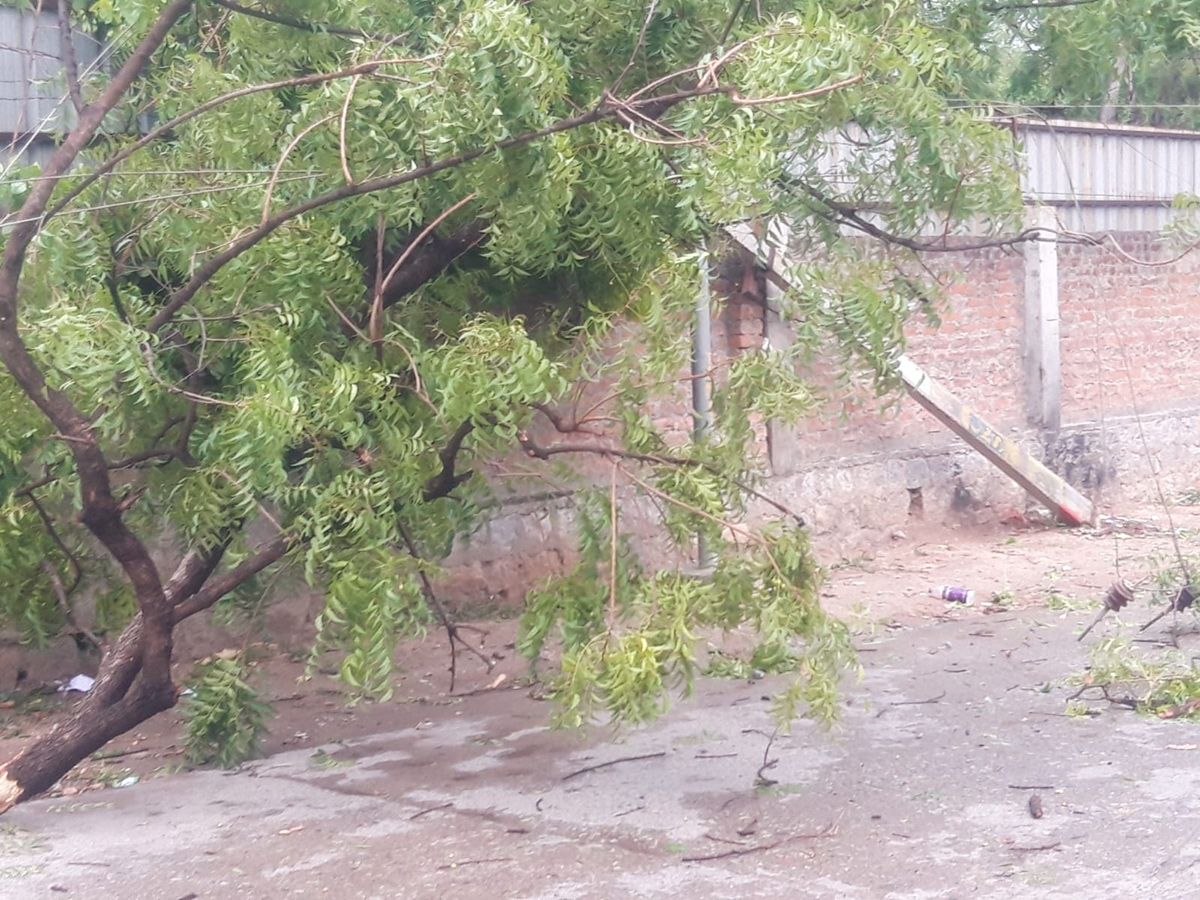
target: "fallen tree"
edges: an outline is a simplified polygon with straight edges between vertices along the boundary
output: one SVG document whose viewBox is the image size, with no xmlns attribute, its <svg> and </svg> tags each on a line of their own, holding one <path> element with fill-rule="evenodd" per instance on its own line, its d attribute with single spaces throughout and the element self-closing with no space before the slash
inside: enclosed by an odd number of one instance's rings
<svg viewBox="0 0 1200 900">
<path fill-rule="evenodd" d="M 956 221 L 985 217 L 1002 227 L 1016 206 L 1004 135 L 946 103 L 968 58 L 922 22 L 919 2 L 791 4 L 499 2 L 367 11 L 347 0 L 264 7 L 221 0 L 68 4 L 63 20 L 112 35 L 110 74 L 64 66 L 78 120 L 41 169 L 8 171 L 0 279 L 0 411 L 0 614 L 36 641 L 70 625 L 80 584 L 103 582 L 104 651 L 95 686 L 65 721 L 0 767 L 0 812 L 44 790 L 101 745 L 178 701 L 172 653 L 175 626 L 290 562 L 327 595 L 316 647 L 342 650 L 341 676 L 366 696 L 388 696 L 395 638 L 437 621 L 456 634 L 429 581 L 445 548 L 488 515 L 489 484 L 468 467 L 520 446 L 533 462 L 584 456 L 605 460 L 608 482 L 579 493 L 581 565 L 529 599 L 521 648 L 533 657 L 556 627 L 564 635 L 563 668 L 556 687 L 565 721 L 579 722 L 600 708 L 627 722 L 656 715 L 669 689 L 694 675 L 693 630 L 751 623 L 761 635 L 761 657 L 799 673 L 779 712 L 831 715 L 837 674 L 850 658 L 844 631 L 819 609 L 819 573 L 795 514 L 762 529 L 740 517 L 757 496 L 752 423 L 765 415 L 795 419 L 816 401 L 794 363 L 833 342 L 841 365 L 889 388 L 906 318 L 932 295 L 914 288 L 912 253 L 947 246 Z M 791 351 L 738 356 L 718 373 L 713 436 L 688 448 L 671 447 L 644 411 L 652 395 L 678 388 L 701 242 L 726 222 L 784 216 L 814 263 L 796 274 L 784 308 L 799 330 Z M 665 535 L 681 547 L 701 532 L 717 559 L 712 582 L 643 571 L 619 518 L 618 484 L 659 506 Z M 177 564 L 161 569 L 147 542 L 167 530 L 180 547 Z M 613 327 L 633 321 L 640 341 L 611 349 Z M 581 387 L 603 380 L 612 387 L 599 403 L 581 404 Z M 828 135 L 854 126 L 833 166 Z M 876 248 L 840 241 L 843 227 L 866 232 Z M 921 244 L 931 220 L 945 224 L 941 239 Z M 275 533 L 253 544 L 248 527 L 257 521 Z M 541 420 L 560 441 L 546 444 L 531 427 Z"/>
</svg>

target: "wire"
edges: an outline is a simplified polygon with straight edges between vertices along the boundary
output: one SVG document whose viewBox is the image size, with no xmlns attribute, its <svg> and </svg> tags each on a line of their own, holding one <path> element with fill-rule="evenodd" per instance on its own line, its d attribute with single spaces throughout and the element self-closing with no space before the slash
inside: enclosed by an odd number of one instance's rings
<svg viewBox="0 0 1200 900">
<path fill-rule="evenodd" d="M 0 180 L 7 179 L 11 171 L 21 160 L 37 138 L 47 133 L 46 129 L 58 115 L 69 95 L 65 92 L 57 100 L 52 108 L 29 134 L 22 146 L 17 150 L 18 141 L 14 138 L 7 148 L 13 156 L 0 171 Z M 105 43 L 93 61 L 87 65 L 79 75 L 82 80 L 92 74 L 108 61 L 118 48 L 133 33 L 133 25 L 128 23 L 112 40 Z M 38 24 L 35 19 L 35 30 Z"/>
<path fill-rule="evenodd" d="M 974 106 L 989 106 L 1010 109 L 1018 109 L 1041 113 L 1048 109 L 1085 110 L 1109 108 L 1138 110 L 1169 109 L 1200 110 L 1200 101 L 1192 103 L 1115 103 L 1111 104 L 1097 103 L 1064 103 L 1056 102 L 1032 103 L 994 98 L 947 98 L 947 102 L 955 105 L 967 107 Z M 1112 123 L 1118 125 L 1123 123 Z"/>
<path fill-rule="evenodd" d="M 72 212 L 78 213 L 93 212 L 130 206 L 147 204 L 152 202 L 206 195 L 266 186 L 268 180 L 248 183 L 216 186 L 202 189 L 191 189 L 174 193 L 155 195 L 88 206 L 72 208 Z M 33 217 L 25 219 L 15 219 L 0 223 L 0 229 L 7 228 L 16 225 L 39 221 L 41 217 Z M 305 181 L 311 179 L 311 175 L 305 174 L 278 180 L 284 182 Z"/>
<path fill-rule="evenodd" d="M 269 174 L 270 170 L 261 167 L 244 169 L 226 168 L 166 169 L 123 169 L 105 173 L 104 178 L 120 176 L 132 177 L 153 176 L 231 175 L 254 174 L 262 175 Z M 59 174 L 55 176 L 34 175 L 24 179 L 15 179 L 15 181 L 26 181 L 33 182 L 54 180 L 59 181 L 74 178 L 85 178 L 90 176 L 91 171 L 78 171 Z M 291 168 L 282 170 L 284 174 L 312 176 L 325 174 L 322 170 L 316 169 Z"/>
</svg>

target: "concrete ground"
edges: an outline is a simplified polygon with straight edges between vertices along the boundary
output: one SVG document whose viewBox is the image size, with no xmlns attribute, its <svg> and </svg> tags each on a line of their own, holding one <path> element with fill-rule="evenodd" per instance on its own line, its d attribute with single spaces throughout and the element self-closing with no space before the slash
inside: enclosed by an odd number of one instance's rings
<svg viewBox="0 0 1200 900">
<path fill-rule="evenodd" d="M 1054 612 L 1030 595 L 1023 608 L 990 612 L 925 605 L 932 618 L 890 620 L 857 630 L 864 678 L 846 687 L 842 720 L 830 733 L 804 722 L 769 746 L 768 697 L 774 682 L 708 682 L 656 725 L 619 738 L 548 731 L 548 706 L 513 688 L 405 707 L 404 727 L 272 754 L 233 773 L 202 771 L 145 780 L 132 787 L 50 798 L 23 805 L 0 820 L 0 897 L 13 900 L 220 900 L 246 898 L 613 900 L 617 898 L 827 898 L 909 900 L 940 898 L 1200 898 L 1200 724 L 1152 719 L 1103 702 L 1092 717 L 1065 716 L 1068 676 L 1081 672 L 1088 656 L 1075 637 L 1090 611 Z M 897 577 L 897 559 L 839 570 L 840 590 L 860 596 Z M 1036 581 L 1044 574 L 1016 560 L 1012 577 Z M 755 788 L 764 759 L 778 761 L 762 773 L 777 784 Z M 1011 541 L 998 541 L 987 552 L 1017 553 Z M 1040 798 L 1042 818 L 1030 814 L 1031 796 Z M 1194 632 L 1179 639 L 1200 654 Z M 1077 540 L 1051 531 L 1048 542 Z"/>
</svg>

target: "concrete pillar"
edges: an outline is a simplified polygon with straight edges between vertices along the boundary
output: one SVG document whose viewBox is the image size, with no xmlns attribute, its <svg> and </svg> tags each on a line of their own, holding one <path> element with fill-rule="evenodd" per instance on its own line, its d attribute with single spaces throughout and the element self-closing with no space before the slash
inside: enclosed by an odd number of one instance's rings
<svg viewBox="0 0 1200 900">
<path fill-rule="evenodd" d="M 1056 236 L 1057 222 L 1052 208 L 1038 206 L 1028 211 L 1029 227 L 1047 229 L 1039 233 L 1038 239 L 1025 243 L 1024 328 L 1024 351 L 1027 418 L 1031 424 L 1050 434 L 1058 432 L 1061 422 L 1062 379 L 1060 353 L 1058 254 Z"/>
<path fill-rule="evenodd" d="M 768 255 L 766 272 L 764 337 L 766 348 L 788 350 L 794 342 L 794 332 L 792 327 L 783 317 L 781 311 L 781 300 L 784 290 L 773 276 L 784 268 L 783 256 L 790 239 L 789 228 L 780 220 L 776 220 L 769 229 L 766 241 Z M 772 475 L 786 475 L 794 473 L 799 467 L 799 442 L 795 427 L 775 419 L 768 419 L 766 426 L 768 458 Z"/>
</svg>

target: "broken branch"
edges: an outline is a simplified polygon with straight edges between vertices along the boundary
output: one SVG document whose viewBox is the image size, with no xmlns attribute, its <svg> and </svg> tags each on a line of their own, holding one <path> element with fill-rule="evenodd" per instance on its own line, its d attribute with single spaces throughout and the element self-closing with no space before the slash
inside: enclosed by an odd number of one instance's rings
<svg viewBox="0 0 1200 900">
<path fill-rule="evenodd" d="M 837 833 L 837 824 L 831 824 L 821 831 L 813 833 L 796 834 L 776 841 L 743 848 L 739 848 L 715 854 L 683 857 L 682 862 L 703 862 L 727 858 L 738 857 L 750 854 L 772 850 L 787 844 L 803 840 L 809 840 L 832 836 Z"/>
<path fill-rule="evenodd" d="M 561 780 L 566 781 L 582 775 L 627 762 L 632 762 L 664 757 L 666 756 L 666 751 L 661 751 L 655 753 L 624 757 L 619 758 L 579 769 L 563 777 Z"/>
</svg>

